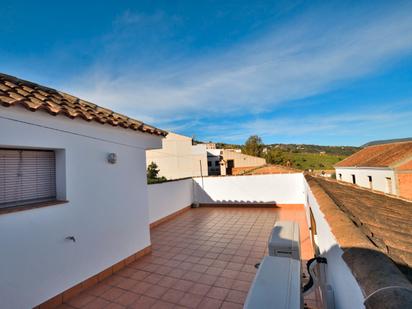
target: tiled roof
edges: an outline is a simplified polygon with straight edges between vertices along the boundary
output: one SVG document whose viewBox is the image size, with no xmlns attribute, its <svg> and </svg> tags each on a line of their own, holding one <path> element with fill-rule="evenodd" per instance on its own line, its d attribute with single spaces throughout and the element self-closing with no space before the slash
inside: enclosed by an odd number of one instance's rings
<svg viewBox="0 0 412 309">
<path fill-rule="evenodd" d="M 389 308 L 412 308 L 412 241 L 410 237 L 412 230 L 412 203 L 378 194 L 372 192 L 319 177 L 306 176 L 308 183 L 339 245 L 343 252 L 342 257 L 351 270 L 359 285 L 365 297 L 365 307 L 377 309 Z"/>
<path fill-rule="evenodd" d="M 234 175 L 251 175 L 272 174 L 293 173 L 298 173 L 303 171 L 292 168 L 280 165 L 267 164 L 262 166 L 256 167 L 237 167 L 233 168 L 233 171 L 232 171 Z"/>
<path fill-rule="evenodd" d="M 335 165 L 335 167 L 390 167 L 402 160 L 412 156 L 412 142 L 408 141 L 409 142 L 403 142 L 384 144 L 376 145 L 367 147 L 359 151 L 345 159 Z"/>
<path fill-rule="evenodd" d="M 71 119 L 80 118 L 86 121 L 95 121 L 102 124 L 106 123 L 116 127 L 117 126 L 124 128 L 160 136 L 166 136 L 167 132 L 146 124 L 142 122 L 114 112 L 112 110 L 104 108 L 76 97 L 57 90 L 40 85 L 11 76 L 0 73 L 0 104 L 6 107 L 21 105 L 30 111 L 44 110 L 54 116 L 60 114 L 64 115 Z"/>
<path fill-rule="evenodd" d="M 354 186 L 324 179 L 323 178 L 306 176 L 312 183 L 316 182 L 355 225 L 359 230 L 363 234 L 370 240 L 372 245 L 393 259 L 408 278 L 412 281 L 412 202 L 390 197 L 385 195 L 354 187 Z"/>
</svg>

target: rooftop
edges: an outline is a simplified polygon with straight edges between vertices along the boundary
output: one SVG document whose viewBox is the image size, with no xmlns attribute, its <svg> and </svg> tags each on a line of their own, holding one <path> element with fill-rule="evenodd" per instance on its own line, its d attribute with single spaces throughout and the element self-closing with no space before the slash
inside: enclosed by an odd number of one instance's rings
<svg viewBox="0 0 412 309">
<path fill-rule="evenodd" d="M 152 253 L 127 266 L 102 282 L 63 304 L 60 308 L 102 308 L 107 306 L 113 308 L 242 308 L 246 296 L 256 271 L 254 265 L 267 255 L 267 240 L 275 220 L 294 220 L 300 223 L 302 250 L 302 263 L 313 256 L 303 205 L 302 208 L 292 207 L 285 208 L 217 207 L 203 207 L 191 209 L 169 221 L 156 227 L 151 231 Z M 310 308 L 320 307 L 318 294 L 313 294 L 304 300 Z"/>
<path fill-rule="evenodd" d="M 412 144 L 411 140 L 406 142 L 399 142 L 386 144 L 382 144 L 370 146 L 363 149 L 336 164 L 335 167 L 391 167 L 396 164 L 405 159 L 412 157 Z"/>
<path fill-rule="evenodd" d="M 33 112 L 43 110 L 54 116 L 61 114 L 71 119 L 79 118 L 88 121 L 94 121 L 103 124 L 107 123 L 112 126 L 124 128 L 160 136 L 166 136 L 167 132 L 121 114 L 115 112 L 109 109 L 104 108 L 71 95 L 57 90 L 8 75 L 0 73 L 0 104 L 6 107 L 10 107 L 20 105 Z"/>
</svg>

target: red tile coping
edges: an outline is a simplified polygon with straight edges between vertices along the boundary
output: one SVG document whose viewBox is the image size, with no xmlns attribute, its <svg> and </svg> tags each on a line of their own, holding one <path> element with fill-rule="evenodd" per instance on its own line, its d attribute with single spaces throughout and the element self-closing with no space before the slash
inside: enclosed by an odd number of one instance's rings
<svg viewBox="0 0 412 309">
<path fill-rule="evenodd" d="M 189 205 L 173 213 L 154 222 L 150 224 L 150 229 L 151 229 L 161 224 L 171 220 L 175 218 L 177 216 L 187 211 L 192 207 Z"/>
<path fill-rule="evenodd" d="M 282 208 L 301 209 L 305 206 L 302 204 L 286 204 L 266 203 L 200 203 L 199 206 L 202 207 L 235 207 L 246 208 L 250 207 L 265 208 Z"/>
<path fill-rule="evenodd" d="M 95 285 L 115 273 L 119 271 L 128 265 L 140 258 L 152 252 L 152 248 L 150 244 L 149 246 L 143 249 L 113 265 L 104 270 L 97 274 L 85 280 L 63 292 L 51 298 L 38 306 L 34 307 L 34 309 L 48 309 L 55 308 L 84 291 Z"/>
</svg>

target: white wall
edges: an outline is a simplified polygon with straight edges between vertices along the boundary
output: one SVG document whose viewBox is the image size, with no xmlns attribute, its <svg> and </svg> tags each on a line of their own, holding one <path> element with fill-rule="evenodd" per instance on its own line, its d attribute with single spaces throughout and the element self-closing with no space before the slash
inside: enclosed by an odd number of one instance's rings
<svg viewBox="0 0 412 309">
<path fill-rule="evenodd" d="M 160 147 L 160 138 L 151 135 L 77 119 L 71 120 L 63 116 L 53 117 L 41 111 L 33 113 L 17 108 L 0 107 L 0 146 L 25 147 L 60 149 L 59 154 L 63 153 L 66 172 L 65 181 L 58 181 L 66 185 L 65 192 L 68 203 L 59 205 L 0 215 L 0 308 L 23 309 L 30 308 L 41 303 L 149 245 L 150 241 L 145 158 L 145 148 Z M 112 152 L 117 153 L 118 159 L 117 164 L 107 164 L 106 155 Z M 74 235 L 77 242 L 66 241 L 65 237 Z M 35 125 L 4 119 L 4 117 L 36 124 Z M 59 128 L 60 132 L 50 128 Z"/>
<path fill-rule="evenodd" d="M 307 207 L 309 202 L 316 223 L 317 235 L 317 243 L 321 255 L 327 258 L 327 269 L 326 273 L 327 283 L 333 287 L 335 306 L 336 309 L 358 308 L 364 308 L 363 301 L 363 295 L 359 286 L 350 269 L 342 258 L 343 251 L 339 246 L 333 234 L 329 225 L 320 209 L 319 205 L 305 180 L 303 180 L 305 184 L 305 188 L 307 192 L 307 197 L 305 205 Z"/>
<path fill-rule="evenodd" d="M 159 176 L 163 176 L 170 180 L 171 179 L 179 179 L 189 177 L 202 176 L 200 175 L 208 176 L 207 158 L 206 145 L 202 144 L 196 145 L 192 145 L 192 138 L 173 133 L 169 133 L 162 141 L 162 149 L 150 150 L 146 152 L 147 160 L 147 165 L 154 161 L 159 166 Z"/>
<path fill-rule="evenodd" d="M 372 176 L 372 180 L 373 190 L 389 193 L 388 184 L 386 178 L 388 177 L 392 179 L 392 194 L 397 194 L 396 185 L 396 181 L 395 174 L 393 170 L 388 168 L 362 168 L 336 168 L 336 178 L 343 181 L 347 182 L 352 183 L 352 174 L 354 174 L 356 179 L 356 184 L 362 187 L 370 188 L 368 176 Z M 342 179 L 339 178 L 339 174 L 342 174 Z"/>
<path fill-rule="evenodd" d="M 196 185 L 195 192 L 195 201 L 202 203 L 212 203 L 216 202 L 227 203 L 266 203 L 289 204 L 303 204 L 305 199 L 304 188 L 302 179 L 303 175 L 299 172 L 294 174 L 253 175 L 243 176 L 213 177 L 195 178 Z"/>
<path fill-rule="evenodd" d="M 186 207 L 191 205 L 193 202 L 193 179 L 183 179 L 180 180 L 155 184 L 150 184 L 148 187 L 149 212 L 150 224 Z"/>
</svg>

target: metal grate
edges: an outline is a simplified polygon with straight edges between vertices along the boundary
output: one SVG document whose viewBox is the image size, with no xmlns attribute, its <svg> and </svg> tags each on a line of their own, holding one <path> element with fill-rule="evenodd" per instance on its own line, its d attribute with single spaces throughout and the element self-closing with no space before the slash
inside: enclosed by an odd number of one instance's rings
<svg viewBox="0 0 412 309">
<path fill-rule="evenodd" d="M 52 200 L 56 198 L 56 182 L 55 155 L 54 151 L 32 150 L 10 149 L 0 149 L 0 208 L 15 206 L 43 201 Z"/>
</svg>

